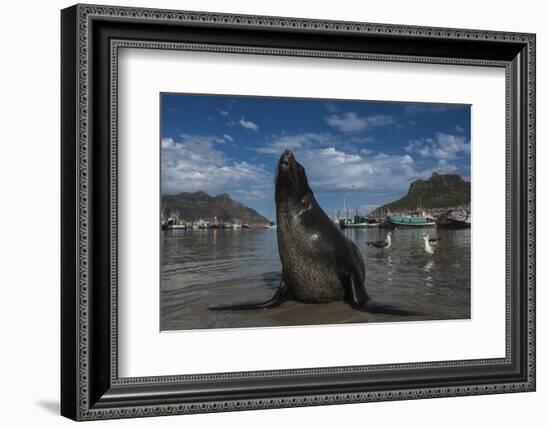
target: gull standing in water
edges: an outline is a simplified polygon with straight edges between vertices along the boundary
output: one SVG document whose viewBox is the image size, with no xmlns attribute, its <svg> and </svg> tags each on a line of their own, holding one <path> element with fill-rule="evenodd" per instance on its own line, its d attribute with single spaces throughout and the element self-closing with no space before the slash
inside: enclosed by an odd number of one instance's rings
<svg viewBox="0 0 550 426">
<path fill-rule="evenodd" d="M 372 242 L 367 242 L 367 246 L 371 246 L 382 249 L 387 249 L 391 247 L 391 232 L 388 232 L 385 240 L 374 241 Z"/>
<path fill-rule="evenodd" d="M 430 244 L 429 237 L 426 233 L 424 236 L 423 234 L 424 246 L 424 250 L 426 253 L 431 255 L 434 254 L 434 251 L 431 245 Z"/>
</svg>

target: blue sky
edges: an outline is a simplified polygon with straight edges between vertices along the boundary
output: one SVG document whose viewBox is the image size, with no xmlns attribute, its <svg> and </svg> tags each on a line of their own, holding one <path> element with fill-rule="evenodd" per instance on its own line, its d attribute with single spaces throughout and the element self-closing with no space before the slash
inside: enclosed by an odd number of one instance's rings
<svg viewBox="0 0 550 426">
<path fill-rule="evenodd" d="M 464 105 L 311 99 L 248 97 L 225 95 L 162 94 L 161 98 L 161 193 L 168 194 L 203 190 L 213 196 L 224 193 L 267 216 L 274 216 L 274 179 L 278 157 L 288 147 L 305 168 L 310 184 L 321 206 L 332 215 L 343 205 L 344 196 L 349 207 L 358 207 L 363 213 L 405 195 L 411 182 L 428 178 L 433 172 L 458 174 L 470 181 L 470 105 Z"/>
</svg>

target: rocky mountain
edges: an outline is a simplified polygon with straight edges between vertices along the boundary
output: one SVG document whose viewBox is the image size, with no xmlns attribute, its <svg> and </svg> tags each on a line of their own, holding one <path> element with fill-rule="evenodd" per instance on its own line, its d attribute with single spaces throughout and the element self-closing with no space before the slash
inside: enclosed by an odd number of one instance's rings
<svg viewBox="0 0 550 426">
<path fill-rule="evenodd" d="M 426 180 L 418 180 L 411 183 L 407 195 L 396 201 L 389 203 L 378 208 L 373 212 L 374 216 L 381 212 L 383 214 L 388 210 L 393 212 L 408 211 L 414 210 L 419 207 L 426 209 L 447 209 L 460 206 L 466 206 L 470 204 L 470 182 L 464 181 L 461 176 L 452 174 L 439 174 L 434 172 L 430 178 Z"/>
<path fill-rule="evenodd" d="M 231 223 L 248 224 L 251 226 L 265 226 L 269 220 L 253 209 L 246 206 L 232 199 L 226 193 L 213 197 L 202 191 L 192 193 L 184 192 L 174 195 L 162 194 L 161 203 L 161 212 L 163 219 L 175 214 L 183 222 L 188 223 L 201 220 L 213 222 L 216 220 L 220 223 Z"/>
</svg>

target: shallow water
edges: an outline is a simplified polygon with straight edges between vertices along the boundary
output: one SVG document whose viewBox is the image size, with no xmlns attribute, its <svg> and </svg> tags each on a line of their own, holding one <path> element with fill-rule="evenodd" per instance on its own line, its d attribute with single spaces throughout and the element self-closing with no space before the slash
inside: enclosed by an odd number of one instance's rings
<svg viewBox="0 0 550 426">
<path fill-rule="evenodd" d="M 368 247 L 365 242 L 384 239 L 388 229 L 344 230 L 343 232 L 359 246 L 365 260 L 366 268 L 365 286 L 372 300 L 408 309 L 417 314 L 406 317 L 367 313 L 354 310 L 344 302 L 311 305 L 290 301 L 274 309 L 245 311 L 209 311 L 208 306 L 268 300 L 279 285 L 281 267 L 278 254 L 276 230 L 254 229 L 231 230 L 179 231 L 161 232 L 161 330 L 186 330 L 193 329 L 351 323 L 418 320 L 470 319 L 470 230 L 426 229 L 400 229 L 392 231 L 392 248 L 385 250 Z M 432 237 L 441 238 L 431 255 L 424 253 L 422 235 L 426 232 Z"/>
</svg>

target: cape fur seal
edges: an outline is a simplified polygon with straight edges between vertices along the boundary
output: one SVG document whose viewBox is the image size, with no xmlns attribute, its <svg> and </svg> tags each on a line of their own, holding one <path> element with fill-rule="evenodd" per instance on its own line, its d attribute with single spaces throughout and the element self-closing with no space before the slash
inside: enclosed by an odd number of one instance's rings
<svg viewBox="0 0 550 426">
<path fill-rule="evenodd" d="M 377 313 L 384 313 L 400 315 L 408 315 L 413 314 L 402 309 L 375 303 L 371 301 L 364 286 L 365 268 L 362 256 L 357 246 L 341 232 L 318 204 L 310 187 L 303 166 L 296 161 L 291 151 L 287 149 L 279 159 L 275 188 L 275 196 L 277 220 L 277 234 L 279 255 L 282 265 L 282 277 L 281 284 L 276 293 L 271 299 L 263 302 L 211 307 L 212 310 L 272 308 L 289 299 L 293 299 L 305 303 L 325 303 L 345 300 L 354 309 Z"/>
</svg>

